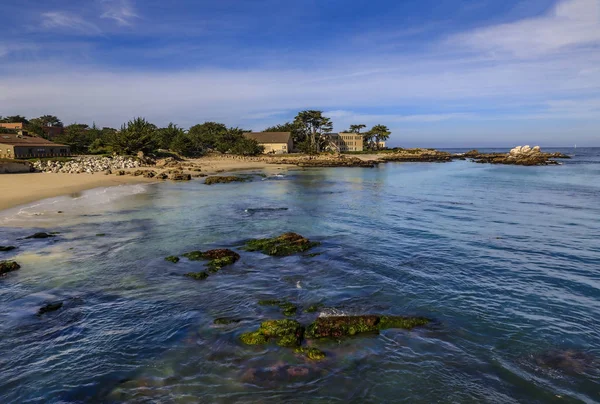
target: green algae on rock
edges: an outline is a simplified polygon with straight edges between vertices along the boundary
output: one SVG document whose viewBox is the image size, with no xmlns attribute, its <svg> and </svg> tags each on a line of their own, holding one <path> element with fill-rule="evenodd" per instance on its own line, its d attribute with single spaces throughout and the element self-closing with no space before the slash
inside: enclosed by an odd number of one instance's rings
<svg viewBox="0 0 600 404">
<path fill-rule="evenodd" d="M 409 317 L 391 316 L 369 315 L 364 315 L 360 316 L 342 316 L 320 317 L 306 329 L 306 338 L 338 338 L 350 336 L 363 333 L 378 333 L 380 330 L 393 328 L 410 329 L 428 324 L 431 321 L 422 317 Z"/>
<path fill-rule="evenodd" d="M 0 261 L 0 277 L 4 276 L 10 272 L 12 272 L 20 269 L 21 268 L 19 264 L 14 261 Z"/>
<path fill-rule="evenodd" d="M 208 273 L 203 271 L 204 272 L 190 273 L 185 274 L 186 277 L 189 277 L 196 280 L 205 280 L 209 275 Z"/>
<path fill-rule="evenodd" d="M 288 256 L 297 253 L 304 252 L 321 244 L 317 242 L 312 242 L 308 239 L 296 233 L 286 233 L 277 237 L 271 238 L 250 240 L 246 243 L 245 250 L 250 252 L 259 251 L 267 255 L 276 256 Z"/>
<path fill-rule="evenodd" d="M 250 181 L 251 179 L 247 177 L 229 176 L 210 176 L 205 179 L 205 183 L 206 185 L 210 185 L 222 183 L 239 182 L 243 182 Z"/>
<path fill-rule="evenodd" d="M 282 320 L 270 320 L 262 322 L 258 330 L 251 332 L 242 334 L 240 338 L 243 343 L 251 345 L 264 344 L 274 339 L 276 343 L 281 346 L 290 347 L 299 346 L 303 338 L 304 328 L 301 324 L 294 320 L 284 319 Z"/>
<path fill-rule="evenodd" d="M 178 263 L 180 260 L 180 258 L 176 256 L 169 256 L 165 258 L 165 260 L 174 263 Z"/>
<path fill-rule="evenodd" d="M 228 265 L 232 265 L 240 259 L 240 255 L 233 251 L 228 249 L 215 249 L 204 252 L 200 251 L 193 251 L 182 255 L 191 261 L 210 260 L 206 265 L 211 272 L 215 272 Z"/>
<path fill-rule="evenodd" d="M 414 317 L 392 316 L 381 316 L 380 320 L 378 325 L 380 330 L 387 329 L 407 329 L 409 330 L 416 327 L 423 326 L 429 324 L 430 320 L 426 318 L 422 317 Z"/>
<path fill-rule="evenodd" d="M 325 359 L 326 355 L 324 352 L 316 348 L 300 347 L 299 347 L 294 350 L 295 353 L 303 355 L 309 359 L 317 361 Z"/>
<path fill-rule="evenodd" d="M 17 248 L 18 247 L 12 246 L 0 246 L 0 252 L 6 252 L 11 251 Z"/>
</svg>

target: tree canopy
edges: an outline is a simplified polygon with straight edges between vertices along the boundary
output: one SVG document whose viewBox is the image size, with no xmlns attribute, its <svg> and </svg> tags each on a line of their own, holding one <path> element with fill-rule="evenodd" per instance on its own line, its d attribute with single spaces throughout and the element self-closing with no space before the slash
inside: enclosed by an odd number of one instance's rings
<svg viewBox="0 0 600 404">
<path fill-rule="evenodd" d="M 294 123 L 298 127 L 298 131 L 303 134 L 304 140 L 302 140 L 298 146 L 306 152 L 313 153 L 318 153 L 321 149 L 321 143 L 323 135 L 332 131 L 333 129 L 333 125 L 330 118 L 324 117 L 322 111 L 310 110 L 301 111 L 295 118 Z"/>
</svg>

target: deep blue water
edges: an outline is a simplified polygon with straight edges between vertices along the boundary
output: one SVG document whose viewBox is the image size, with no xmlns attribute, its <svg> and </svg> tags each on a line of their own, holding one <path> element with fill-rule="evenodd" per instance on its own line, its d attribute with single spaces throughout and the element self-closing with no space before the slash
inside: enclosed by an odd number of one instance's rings
<svg viewBox="0 0 600 404">
<path fill-rule="evenodd" d="M 19 261 L 23 269 L 0 279 L 0 403 L 151 402 L 356 402 L 559 403 L 600 402 L 600 149 L 577 149 L 573 158 L 560 166 L 540 167 L 493 166 L 461 161 L 444 164 L 392 163 L 372 169 L 269 170 L 265 180 L 257 176 L 253 182 L 207 186 L 200 181 L 117 187 L 49 200 L 0 213 L 0 245 L 18 245 L 18 249 L 0 257 Z M 255 329 L 263 319 L 282 317 L 277 309 L 257 305 L 258 299 L 286 298 L 302 307 L 321 302 L 325 313 L 373 313 L 426 316 L 435 320 L 431 326 L 411 331 L 395 330 L 318 345 L 329 355 L 324 363 L 309 363 L 282 347 L 244 347 L 238 340 L 239 334 Z M 163 257 L 192 250 L 224 247 L 236 249 L 248 238 L 276 235 L 291 230 L 321 242 L 320 255 L 276 258 L 240 251 L 241 261 L 202 282 L 182 277 L 185 272 L 201 270 L 203 262 L 167 263 Z M 37 317 L 36 310 L 52 299 L 66 302 L 61 310 Z M 52 240 L 16 240 L 39 230 L 61 232 Z M 211 325 L 216 317 L 233 317 L 245 320 L 228 328 Z M 317 315 L 300 312 L 297 319 L 308 324 Z"/>
</svg>

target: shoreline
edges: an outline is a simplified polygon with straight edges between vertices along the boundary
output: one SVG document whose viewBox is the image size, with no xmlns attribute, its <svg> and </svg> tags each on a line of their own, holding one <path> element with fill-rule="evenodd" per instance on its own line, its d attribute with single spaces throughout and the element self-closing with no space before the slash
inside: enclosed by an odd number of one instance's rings
<svg viewBox="0 0 600 404">
<path fill-rule="evenodd" d="M 0 212 L 26 205 L 49 198 L 58 197 L 98 188 L 140 184 L 159 183 L 163 181 L 139 176 L 126 175 L 122 176 L 84 173 L 80 174 L 60 173 L 17 173 L 13 174 L 0 174 Z M 200 159 L 195 161 L 201 162 L 204 168 L 202 172 L 207 175 L 221 174 L 242 171 L 271 169 L 280 170 L 284 167 L 294 167 L 280 164 L 270 164 L 265 162 L 241 161 L 222 159 Z M 141 167 L 141 169 L 147 169 L 152 167 Z"/>
</svg>

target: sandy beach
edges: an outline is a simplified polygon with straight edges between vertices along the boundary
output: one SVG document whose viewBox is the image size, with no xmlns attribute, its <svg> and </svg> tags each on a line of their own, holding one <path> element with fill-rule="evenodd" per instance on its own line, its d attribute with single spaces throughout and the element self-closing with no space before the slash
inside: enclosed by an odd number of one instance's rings
<svg viewBox="0 0 600 404">
<path fill-rule="evenodd" d="M 75 193 L 90 189 L 128 184 L 155 182 L 158 180 L 148 179 L 143 177 L 106 175 L 101 173 L 89 174 L 45 173 L 28 173 L 24 174 L 0 174 L 0 211 L 48 198 Z M 239 159 L 219 158 L 210 157 L 191 160 L 188 160 L 201 167 L 203 173 L 208 175 L 230 171 L 253 170 L 261 170 L 267 168 L 275 170 L 281 169 L 281 165 L 268 164 L 263 161 L 248 161 Z"/>
</svg>

